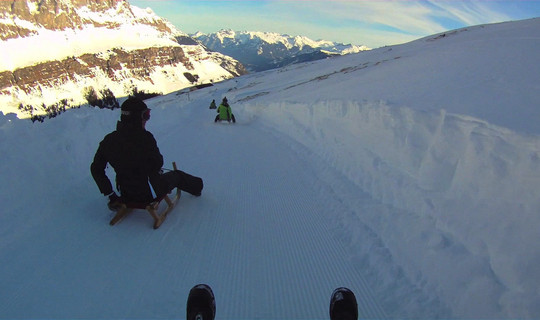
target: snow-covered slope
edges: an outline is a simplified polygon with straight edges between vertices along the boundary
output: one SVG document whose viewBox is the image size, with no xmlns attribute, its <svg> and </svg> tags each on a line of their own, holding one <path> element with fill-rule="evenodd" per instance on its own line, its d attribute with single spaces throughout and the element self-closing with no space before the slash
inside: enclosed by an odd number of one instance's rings
<svg viewBox="0 0 540 320">
<path fill-rule="evenodd" d="M 210 49 L 232 57 L 238 60 L 249 69 L 255 71 L 262 71 L 285 66 L 294 63 L 318 60 L 326 57 L 360 52 L 366 50 L 370 49 L 365 46 L 361 46 L 350 44 L 344 44 L 323 40 L 313 40 L 303 36 L 292 36 L 268 32 L 222 30 L 216 33 L 206 34 L 199 32 L 192 36 Z"/>
<path fill-rule="evenodd" d="M 29 113 L 18 107 L 22 104 L 33 107 L 32 114 L 44 114 L 42 104 L 49 106 L 66 99 L 71 107 L 86 103 L 84 92 L 86 88 L 93 88 L 98 92 L 108 88 L 118 97 L 128 96 L 136 88 L 140 91 L 167 93 L 197 84 L 224 80 L 245 73 L 245 69 L 237 61 L 216 52 L 209 52 L 195 41 L 184 41 L 190 37 L 175 28 L 172 24 L 156 15 L 151 9 L 141 9 L 130 5 L 127 0 L 115 1 L 50 0 L 44 1 L 30 0 L 0 1 L 0 84 L 0 111 L 17 113 L 20 117 L 30 117 Z"/>
<path fill-rule="evenodd" d="M 54 19 L 48 24 L 44 25 L 40 23 L 39 18 L 28 18 L 20 11 L 3 11 L 3 28 L 2 58 L 0 62 L 0 71 L 13 70 L 43 62 L 54 60 L 61 60 L 68 57 L 79 56 L 86 53 L 97 54 L 115 47 L 122 47 L 128 50 L 141 49 L 156 46 L 170 46 L 177 45 L 173 36 L 187 35 L 177 29 L 167 21 L 160 18 L 150 9 L 144 10 L 130 5 L 124 1 L 116 1 L 116 5 L 101 10 L 91 5 L 96 3 L 91 1 L 88 6 L 78 7 L 69 0 L 60 0 L 59 3 L 65 5 L 51 14 L 55 17 L 66 16 L 74 22 L 67 25 L 60 25 Z M 39 16 L 39 2 L 29 1 L 19 1 L 21 6 L 27 5 L 30 15 Z M 15 34 L 7 32 L 7 26 L 24 28 L 25 32 Z M 36 55 L 36 50 L 40 50 L 40 54 Z M 25 47 L 29 50 L 20 50 Z M 4 1 L 8 4 L 12 1 Z"/>
<path fill-rule="evenodd" d="M 401 45 L 244 76 L 187 94 L 174 93 L 147 101 L 153 113 L 147 128 L 154 133 L 167 164 L 175 160 L 184 171 L 203 177 L 206 186 L 200 199 L 185 195 L 161 228 L 152 231 L 150 218 L 143 211 L 112 228 L 107 224 L 111 216 L 89 173 L 89 164 L 101 138 L 115 127 L 118 111 L 81 108 L 37 125 L 8 115 L 0 117 L 1 180 L 0 251 L 3 272 L 0 278 L 0 314 L 7 318 L 183 318 L 188 289 L 200 282 L 211 284 L 217 296 L 217 319 L 326 319 L 331 291 L 338 286 L 348 286 L 357 293 L 361 318 L 504 318 L 539 319 L 540 203 L 540 131 L 538 127 L 539 84 L 540 18 L 457 30 Z M 212 123 L 216 112 L 207 108 L 211 100 L 225 97 L 230 101 L 238 123 L 234 125 Z"/>
</svg>

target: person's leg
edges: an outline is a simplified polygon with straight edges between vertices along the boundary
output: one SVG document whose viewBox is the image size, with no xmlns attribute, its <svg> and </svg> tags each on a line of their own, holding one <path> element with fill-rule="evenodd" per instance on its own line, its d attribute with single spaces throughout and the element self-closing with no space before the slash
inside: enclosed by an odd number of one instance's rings
<svg viewBox="0 0 540 320">
<path fill-rule="evenodd" d="M 203 181 L 201 178 L 193 176 L 184 172 L 180 170 L 176 170 L 174 171 L 170 171 L 165 173 L 160 176 L 160 180 L 162 181 L 163 189 L 160 190 L 162 195 L 169 193 L 175 188 L 179 188 L 181 190 L 189 193 L 196 196 L 200 196 L 203 188 Z"/>
</svg>

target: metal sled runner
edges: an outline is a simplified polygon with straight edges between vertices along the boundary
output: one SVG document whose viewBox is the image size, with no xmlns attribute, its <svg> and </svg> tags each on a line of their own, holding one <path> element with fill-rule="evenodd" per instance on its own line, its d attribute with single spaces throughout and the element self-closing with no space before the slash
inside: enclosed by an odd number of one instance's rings
<svg viewBox="0 0 540 320">
<path fill-rule="evenodd" d="M 111 227 L 112 226 L 118 223 L 135 209 L 142 209 L 147 211 L 151 215 L 154 220 L 153 228 L 158 229 L 166 218 L 169 212 L 174 208 L 178 201 L 181 195 L 180 189 L 176 188 L 176 192 L 171 200 L 170 194 L 166 195 L 149 203 L 141 202 L 132 202 L 122 203 L 116 214 L 110 222 Z M 164 200 L 167 206 L 161 213 L 158 213 L 159 205 Z M 177 170 L 176 164 L 177 163 L 173 162 L 173 166 L 174 170 Z"/>
</svg>

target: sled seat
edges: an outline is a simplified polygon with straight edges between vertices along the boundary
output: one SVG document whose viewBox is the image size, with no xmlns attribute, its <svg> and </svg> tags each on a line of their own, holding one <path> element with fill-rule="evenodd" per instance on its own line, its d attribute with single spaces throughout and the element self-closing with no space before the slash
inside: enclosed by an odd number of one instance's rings
<svg viewBox="0 0 540 320">
<path fill-rule="evenodd" d="M 178 201 L 181 195 L 181 192 L 179 188 L 176 188 L 176 192 L 172 199 L 168 196 L 171 194 L 165 194 L 164 196 L 157 198 L 150 202 L 125 202 L 121 203 L 119 208 L 116 214 L 110 222 L 111 227 L 112 226 L 119 222 L 126 216 L 134 210 L 139 209 L 145 210 L 151 215 L 154 220 L 153 228 L 157 230 L 166 218 L 168 213 L 172 210 Z M 160 213 L 158 213 L 159 205 L 164 199 L 167 205 L 167 207 Z M 174 170 L 177 170 L 176 164 L 177 163 L 173 162 L 173 166 Z"/>
<path fill-rule="evenodd" d="M 132 202 L 122 203 L 119 209 L 116 214 L 110 222 L 111 226 L 119 222 L 126 216 L 134 210 L 138 209 L 145 210 L 151 215 L 154 220 L 154 224 L 153 228 L 158 229 L 165 219 L 168 213 L 173 209 L 180 197 L 181 192 L 177 187 L 176 193 L 172 199 L 169 195 L 165 195 L 162 197 L 151 202 Z M 159 206 L 162 200 L 165 200 L 167 207 L 160 213 L 158 213 Z"/>
<path fill-rule="evenodd" d="M 150 202 L 123 202 L 124 205 L 129 209 L 145 209 L 149 206 L 153 206 L 156 204 L 158 204 L 163 200 L 167 198 L 170 202 L 170 199 L 167 194 L 163 196 L 158 198 L 156 198 Z M 166 199 L 165 202 L 166 200 L 168 204 L 168 202 Z"/>
</svg>

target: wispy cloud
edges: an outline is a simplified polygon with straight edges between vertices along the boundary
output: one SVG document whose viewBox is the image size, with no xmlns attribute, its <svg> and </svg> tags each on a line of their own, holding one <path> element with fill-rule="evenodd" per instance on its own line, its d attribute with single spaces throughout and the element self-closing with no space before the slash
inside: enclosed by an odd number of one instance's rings
<svg viewBox="0 0 540 320">
<path fill-rule="evenodd" d="M 511 17 L 492 9 L 495 2 L 479 1 L 444 0 L 432 1 L 425 0 L 421 1 L 358 1 L 328 0 L 326 1 L 273 1 L 275 5 L 292 12 L 300 12 L 304 15 L 311 15 L 320 20 L 312 22 L 312 28 L 317 28 L 318 24 L 324 24 L 328 27 L 339 29 L 354 29 L 356 34 L 362 35 L 366 41 L 377 45 L 401 43 L 432 34 L 463 26 L 511 20 Z"/>
<path fill-rule="evenodd" d="M 430 0 L 309 0 L 259 0 L 255 1 L 221 0 L 132 0 L 131 2 L 149 5 L 167 17 L 183 31 L 192 32 L 196 31 L 213 32 L 223 28 L 230 28 L 236 30 L 280 32 L 295 35 L 304 35 L 317 39 L 323 39 L 356 44 L 363 44 L 373 47 L 407 42 L 418 38 L 452 29 L 473 25 L 511 20 L 501 6 L 509 1 Z"/>
<path fill-rule="evenodd" d="M 355 22 L 364 25 L 369 25 L 372 27 L 389 27 L 407 33 L 415 33 L 424 30 L 432 31 L 440 27 L 437 23 L 425 18 L 431 12 L 428 8 L 415 2 L 381 1 L 360 1 L 356 2 L 348 1 L 327 1 L 323 2 L 310 2 L 310 10 L 317 10 L 336 20 Z"/>
<path fill-rule="evenodd" d="M 280 3 L 295 6 L 297 10 L 310 10 L 320 12 L 321 16 L 343 21 L 353 21 L 359 24 L 368 25 L 375 28 L 388 29 L 407 34 L 415 34 L 424 35 L 442 31 L 447 29 L 446 24 L 453 22 L 454 24 L 471 25 L 497 21 L 510 20 L 506 15 L 491 9 L 487 2 L 474 1 L 354 1 L 332 0 L 334 1 L 302 1 L 298 2 L 286 1 Z"/>
<path fill-rule="evenodd" d="M 492 1 L 489 5 L 487 1 L 433 1 L 433 0 L 428 3 L 435 8 L 433 11 L 438 17 L 446 17 L 462 23 L 466 25 L 474 25 L 495 22 L 507 21 L 512 19 L 509 15 L 493 9 L 493 4 L 497 5 L 497 1 Z"/>
</svg>

